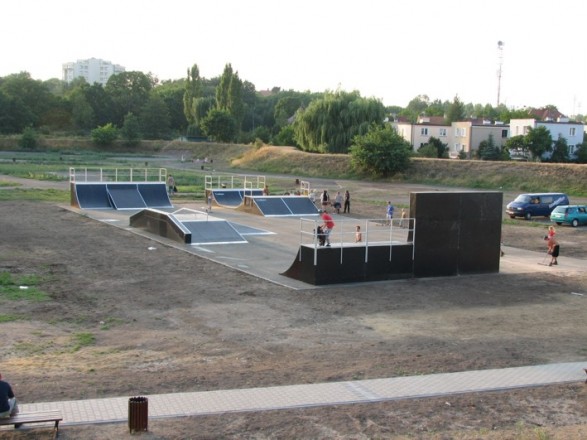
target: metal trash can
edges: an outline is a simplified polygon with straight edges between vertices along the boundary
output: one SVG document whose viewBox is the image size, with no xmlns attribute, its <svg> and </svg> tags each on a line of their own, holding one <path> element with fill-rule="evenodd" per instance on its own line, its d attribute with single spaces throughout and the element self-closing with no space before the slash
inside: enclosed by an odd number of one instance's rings
<svg viewBox="0 0 587 440">
<path fill-rule="evenodd" d="M 142 431 L 148 431 L 148 398 L 146 397 L 139 396 L 129 398 L 128 422 L 130 433 Z"/>
</svg>

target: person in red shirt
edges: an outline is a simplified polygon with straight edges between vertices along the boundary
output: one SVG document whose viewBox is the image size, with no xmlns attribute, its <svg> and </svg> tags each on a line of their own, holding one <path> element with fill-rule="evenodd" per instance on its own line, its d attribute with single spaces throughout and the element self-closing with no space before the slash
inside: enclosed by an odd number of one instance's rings
<svg viewBox="0 0 587 440">
<path fill-rule="evenodd" d="M 332 216 L 331 216 L 325 211 L 323 211 L 321 217 L 323 221 L 324 222 L 322 226 L 323 232 L 325 236 L 326 244 L 327 247 L 330 247 L 330 234 L 335 225 Z"/>
</svg>

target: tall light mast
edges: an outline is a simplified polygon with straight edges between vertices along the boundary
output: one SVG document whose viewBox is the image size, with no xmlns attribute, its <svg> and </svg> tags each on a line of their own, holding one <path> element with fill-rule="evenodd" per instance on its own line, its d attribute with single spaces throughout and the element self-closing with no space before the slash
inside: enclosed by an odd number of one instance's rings
<svg viewBox="0 0 587 440">
<path fill-rule="evenodd" d="M 498 52 L 498 67 L 497 76 L 498 80 L 497 89 L 497 107 L 499 107 L 500 103 L 501 81 L 502 74 L 503 56 L 503 50 L 504 42 L 500 41 L 499 40 L 497 44 Z"/>
</svg>

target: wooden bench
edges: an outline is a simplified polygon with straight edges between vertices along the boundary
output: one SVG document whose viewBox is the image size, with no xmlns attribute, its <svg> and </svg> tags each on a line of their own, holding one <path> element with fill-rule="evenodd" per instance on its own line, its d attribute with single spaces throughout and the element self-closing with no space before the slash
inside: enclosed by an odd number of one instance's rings
<svg viewBox="0 0 587 440">
<path fill-rule="evenodd" d="M 24 413 L 20 413 L 8 418 L 0 418 L 0 426 L 7 425 L 17 425 L 35 423 L 43 423 L 54 422 L 54 437 L 57 437 L 59 422 L 63 420 L 61 411 L 57 410 L 52 410 L 48 411 L 32 412 Z"/>
</svg>

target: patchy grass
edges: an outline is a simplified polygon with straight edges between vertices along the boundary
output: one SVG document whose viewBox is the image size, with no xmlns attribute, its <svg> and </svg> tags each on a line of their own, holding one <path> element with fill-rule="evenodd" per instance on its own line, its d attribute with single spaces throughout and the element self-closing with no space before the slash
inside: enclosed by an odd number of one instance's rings
<svg viewBox="0 0 587 440">
<path fill-rule="evenodd" d="M 92 333 L 86 332 L 81 332 L 73 335 L 72 342 L 73 346 L 72 348 L 72 352 L 79 351 L 83 347 L 93 345 L 96 341 L 95 337 Z"/>
<path fill-rule="evenodd" d="M 9 272 L 4 271 L 0 273 L 0 298 L 2 298 L 13 301 L 18 301 L 23 300 L 37 302 L 49 300 L 49 296 L 45 293 L 35 287 L 40 281 L 38 277 L 34 275 L 26 275 L 16 278 Z"/>
<path fill-rule="evenodd" d="M 8 314 L 0 314 L 0 324 L 3 323 L 11 322 L 19 320 L 21 317 L 16 315 Z"/>
<path fill-rule="evenodd" d="M 0 201 L 9 201 L 20 200 L 44 202 L 63 203 L 68 203 L 70 200 L 70 191 L 68 190 L 45 189 L 23 188 L 15 188 L 8 191 L 0 191 Z"/>
</svg>

